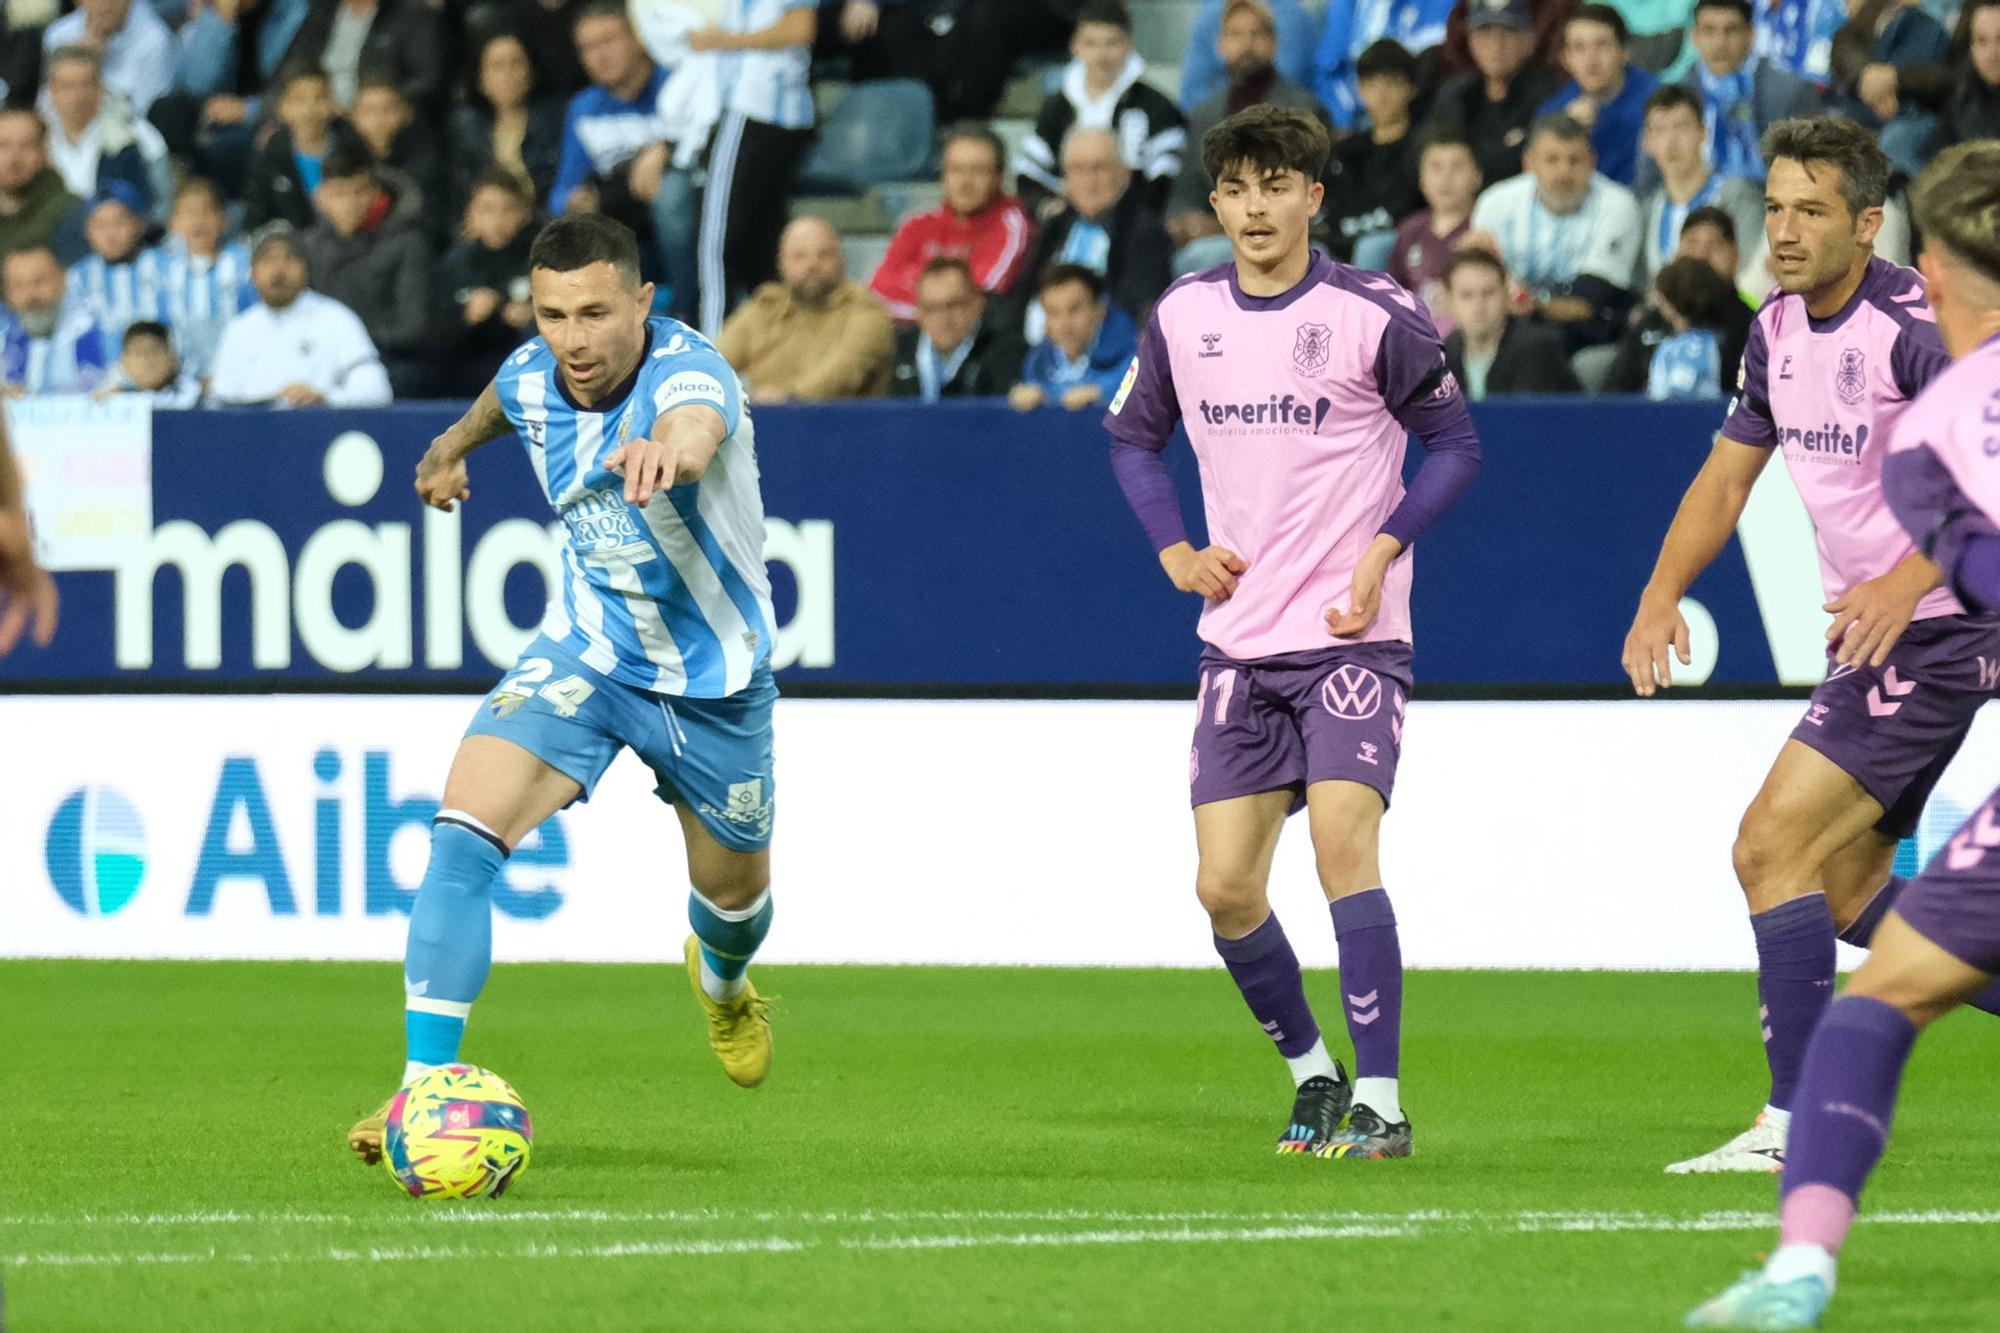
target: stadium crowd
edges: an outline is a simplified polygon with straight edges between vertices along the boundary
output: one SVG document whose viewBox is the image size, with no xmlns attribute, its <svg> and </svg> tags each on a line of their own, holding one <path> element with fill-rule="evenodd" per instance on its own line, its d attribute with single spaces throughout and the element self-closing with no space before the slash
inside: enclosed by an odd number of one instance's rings
<svg viewBox="0 0 2000 1333">
<path fill-rule="evenodd" d="M 1390 273 L 1429 305 L 1467 392 L 1716 395 L 1729 385 L 1766 278 L 1759 139 L 1770 123 L 1796 114 L 1843 114 L 1874 129 L 1898 171 L 1879 252 L 1907 263 L 1912 245 L 1901 190 L 1932 154 L 1963 139 L 2000 136 L 2000 0 L 1133 0 L 1194 10 L 1180 69 L 1151 70 L 1135 42 L 1135 10 L 1119 0 L 733 0 L 722 26 L 666 0 L 286 0 L 81 0 L 75 12 L 10 4 L 0 45 L 0 388 L 6 393 L 149 393 L 157 405 L 377 405 L 396 397 L 469 397 L 534 326 L 525 259 L 539 218 L 599 210 L 639 231 L 661 309 L 712 335 L 758 401 L 1003 396 L 1019 408 L 1085 408 L 1113 394 L 1153 303 L 1175 277 L 1228 259 L 1200 159 L 1201 135 L 1232 112 L 1263 101 L 1313 110 L 1335 136 L 1317 242 L 1341 260 Z M 904 201 L 878 262 L 858 268 L 813 195 Z M 1024 71 L 1041 101 L 1030 116 L 1000 114 Z"/>
</svg>

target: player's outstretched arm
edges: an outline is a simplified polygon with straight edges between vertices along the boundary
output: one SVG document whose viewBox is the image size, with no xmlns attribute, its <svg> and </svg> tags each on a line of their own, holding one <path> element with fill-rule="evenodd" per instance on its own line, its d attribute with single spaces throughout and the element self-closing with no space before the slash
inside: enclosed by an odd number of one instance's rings
<svg viewBox="0 0 2000 1333">
<path fill-rule="evenodd" d="M 4 420 L 0 420 L 0 656 L 9 653 L 32 622 L 32 638 L 39 647 L 48 645 L 57 626 L 58 596 L 52 579 L 35 558 L 21 481 L 6 433 Z"/>
<path fill-rule="evenodd" d="M 415 487 L 424 503 L 449 513 L 456 503 L 469 499 L 469 476 L 465 461 L 472 451 L 511 430 L 499 398 L 497 383 L 490 382 L 463 416 L 434 439 L 417 466 Z"/>
<path fill-rule="evenodd" d="M 729 429 L 721 411 L 706 402 L 683 404 L 659 415 L 648 437 L 621 446 L 605 457 L 604 468 L 624 475 L 626 502 L 644 506 L 656 492 L 700 480 L 708 469 Z"/>
<path fill-rule="evenodd" d="M 1685 494 L 1673 520 L 1627 636 L 1621 662 L 1640 697 L 1652 697 L 1660 687 L 1672 685 L 1670 651 L 1684 666 L 1692 663 L 1687 627 L 1677 607 L 1689 586 L 1722 551 L 1738 523 L 1755 482 L 1770 459 L 1772 450 L 1718 436 L 1709 456 Z"/>
</svg>

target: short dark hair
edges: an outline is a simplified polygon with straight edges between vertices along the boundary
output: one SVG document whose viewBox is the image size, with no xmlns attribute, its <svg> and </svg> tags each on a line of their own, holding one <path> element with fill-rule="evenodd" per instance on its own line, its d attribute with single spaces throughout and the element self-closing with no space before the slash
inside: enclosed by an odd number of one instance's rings
<svg viewBox="0 0 2000 1333">
<path fill-rule="evenodd" d="M 1491 272 L 1504 285 L 1508 278 L 1508 272 L 1502 260 L 1490 251 L 1480 247 L 1464 246 L 1453 252 L 1444 269 L 1440 280 L 1443 285 L 1448 288 L 1457 272 L 1470 268 L 1482 268 Z"/>
<path fill-rule="evenodd" d="M 289 222 L 279 219 L 268 223 L 253 233 L 250 239 L 251 247 L 251 258 L 253 266 L 261 259 L 265 251 L 273 247 L 280 247 L 302 262 L 307 262 L 297 229 Z"/>
<path fill-rule="evenodd" d="M 1853 121 L 1837 115 L 1786 118 L 1772 125 L 1764 136 L 1760 150 L 1767 165 L 1781 158 L 1798 162 L 1810 175 L 1812 162 L 1825 162 L 1840 171 L 1840 192 L 1853 218 L 1871 208 L 1881 208 L 1886 200 L 1892 165 L 1871 132 Z"/>
<path fill-rule="evenodd" d="M 1356 80 L 1381 76 L 1400 77 L 1414 88 L 1418 81 L 1418 67 L 1416 59 L 1406 48 L 1392 39 L 1382 38 L 1370 44 L 1355 58 Z"/>
<path fill-rule="evenodd" d="M 1037 287 L 1038 294 L 1044 294 L 1060 286 L 1075 282 L 1081 282 L 1090 293 L 1093 300 L 1103 300 L 1106 294 L 1104 278 L 1096 271 L 1080 264 L 1059 262 L 1048 265 L 1042 272 Z"/>
<path fill-rule="evenodd" d="M 1699 120 L 1703 119 L 1704 109 L 1701 97 L 1694 89 L 1680 83 L 1666 83 L 1657 87 L 1648 95 L 1643 104 L 1642 119 L 1656 112 L 1677 109 L 1687 109 Z"/>
<path fill-rule="evenodd" d="M 487 168 L 476 177 L 466 195 L 467 203 L 482 190 L 491 189 L 502 191 L 518 202 L 532 208 L 535 201 L 532 191 L 520 177 L 505 168 L 495 166 Z"/>
<path fill-rule="evenodd" d="M 323 159 L 321 173 L 322 181 L 351 178 L 364 175 L 372 178 L 375 170 L 375 160 L 370 150 L 364 145 L 357 142 L 339 143 L 328 151 Z"/>
<path fill-rule="evenodd" d="M 941 151 L 960 141 L 975 141 L 991 150 L 997 167 L 1004 171 L 1007 159 L 1006 144 L 989 126 L 981 122 L 970 120 L 960 120 L 946 127 L 940 139 Z"/>
<path fill-rule="evenodd" d="M 1441 148 L 1457 148 L 1466 152 L 1471 158 L 1476 169 L 1478 165 L 1477 155 L 1470 142 L 1463 134 L 1449 130 L 1442 130 L 1426 134 L 1419 142 L 1416 160 L 1420 165 L 1425 155 L 1434 149 Z"/>
<path fill-rule="evenodd" d="M 172 340 L 166 324 L 151 320 L 139 320 L 127 326 L 121 340 L 121 348 L 129 348 L 134 341 L 144 338 L 153 338 L 167 344 L 171 350 Z"/>
<path fill-rule="evenodd" d="M 75 44 L 71 44 L 57 48 L 48 55 L 45 62 L 44 82 L 46 79 L 46 71 L 58 63 L 77 62 L 88 64 L 96 76 L 102 78 L 103 56 L 92 47 Z"/>
<path fill-rule="evenodd" d="M 395 78 L 380 70 L 374 70 L 359 77 L 356 91 L 357 99 L 360 92 L 372 90 L 387 90 L 393 92 L 408 105 L 409 99 Z"/>
<path fill-rule="evenodd" d="M 1695 0 L 1690 20 L 1703 9 L 1708 8 L 1726 9 L 1738 15 L 1745 23 L 1754 25 L 1754 14 L 1751 0 Z"/>
<path fill-rule="evenodd" d="M 962 278 L 969 288 L 975 291 L 981 290 L 969 262 L 965 258 L 955 255 L 936 255 L 926 262 L 918 274 L 917 281 L 919 285 L 926 279 L 945 274 L 954 274 Z"/>
<path fill-rule="evenodd" d="M 1565 21 L 1565 25 L 1581 21 L 1596 23 L 1610 28 L 1618 45 L 1623 49 L 1629 45 L 1630 36 L 1629 29 L 1622 15 L 1608 4 L 1591 2 L 1578 5 Z"/>
<path fill-rule="evenodd" d="M 301 61 L 294 61 L 280 71 L 277 81 L 278 92 L 281 97 L 295 85 L 304 80 L 313 80 L 331 86 L 330 76 L 320 67 Z"/>
<path fill-rule="evenodd" d="M 1526 142 L 1531 145 L 1542 136 L 1547 135 L 1568 142 L 1590 144 L 1590 133 L 1577 120 L 1562 112 L 1553 112 L 1539 116 L 1532 122 Z"/>
<path fill-rule="evenodd" d="M 1132 31 L 1132 20 L 1128 6 L 1121 0 L 1086 0 L 1078 7 L 1073 30 L 1087 24 L 1103 24 L 1118 28 L 1129 36 Z"/>
<path fill-rule="evenodd" d="M 1691 257 L 1676 259 L 1664 265 L 1655 276 L 1654 285 L 1661 297 L 1694 326 L 1714 330 L 1721 330 L 1743 304 L 1731 281 L 1721 276 L 1705 261 Z"/>
<path fill-rule="evenodd" d="M 34 126 L 38 143 L 46 146 L 48 135 L 48 125 L 41 115 L 31 107 L 20 107 L 0 105 L 0 120 L 9 117 L 24 117 Z"/>
<path fill-rule="evenodd" d="M 1683 234 L 1691 228 L 1698 226 L 1707 226 L 1715 229 L 1732 245 L 1739 244 L 1734 220 L 1726 210 L 1714 205 L 1706 205 L 1690 211 L 1684 220 L 1680 229 Z"/>
<path fill-rule="evenodd" d="M 220 211 L 226 209 L 226 200 L 219 186 L 212 179 L 197 175 L 189 175 L 182 178 L 176 186 L 172 196 L 172 203 L 176 205 L 185 198 L 195 195 L 201 195 L 207 198 L 213 207 Z"/>
<path fill-rule="evenodd" d="M 640 283 L 640 251 L 635 233 L 625 224 L 598 213 L 568 214 L 546 225 L 531 243 L 528 266 L 558 272 L 571 272 L 600 262 L 610 264 L 631 287 Z"/>
<path fill-rule="evenodd" d="M 615 18 L 631 29 L 631 19 L 626 5 L 618 0 L 591 0 L 576 13 L 572 23 L 572 31 L 584 21 L 595 18 Z"/>
<path fill-rule="evenodd" d="M 1221 182 L 1224 172 L 1247 162 L 1260 173 L 1299 171 L 1309 184 L 1322 179 L 1331 149 L 1330 136 L 1318 117 L 1305 110 L 1260 104 L 1232 114 L 1208 132 L 1202 143 L 1202 163 L 1212 182 Z"/>
</svg>

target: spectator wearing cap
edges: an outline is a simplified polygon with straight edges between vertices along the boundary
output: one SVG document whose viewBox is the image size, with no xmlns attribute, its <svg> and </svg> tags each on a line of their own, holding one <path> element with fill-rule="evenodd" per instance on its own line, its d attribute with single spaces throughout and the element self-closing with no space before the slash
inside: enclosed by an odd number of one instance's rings
<svg viewBox="0 0 2000 1333">
<path fill-rule="evenodd" d="M 147 0 L 82 0 L 73 12 L 48 24 L 41 41 L 45 54 L 79 46 L 100 53 L 103 84 L 122 95 L 137 116 L 145 116 L 155 101 L 172 88 L 175 71 L 175 48 L 172 32 Z"/>
<path fill-rule="evenodd" d="M 252 281 L 259 300 L 228 323 L 218 345 L 209 387 L 210 401 L 219 405 L 378 407 L 390 403 L 393 394 L 384 365 L 360 318 L 340 302 L 308 288 L 308 269 L 293 228 L 279 223 L 259 234 L 252 248 Z"/>
<path fill-rule="evenodd" d="M 178 410 L 198 407 L 203 393 L 199 379 L 185 371 L 175 352 L 169 328 L 157 321 L 141 320 L 131 324 L 122 332 L 120 358 L 103 386 L 95 392 L 100 399 L 129 394 L 146 395 L 155 409 Z"/>
<path fill-rule="evenodd" d="M 425 388 L 423 355 L 429 343 L 432 275 L 429 243 L 424 230 L 420 196 L 397 187 L 359 144 L 350 144 L 329 153 L 313 200 L 319 219 L 298 240 L 315 289 L 337 300 L 360 318 L 400 394 L 411 397 Z"/>
<path fill-rule="evenodd" d="M 100 77 L 100 56 L 85 47 L 61 47 L 49 57 L 42 99 L 49 108 L 48 154 L 70 191 L 82 199 L 95 199 L 101 185 L 122 180 L 139 193 L 142 213 L 151 214 L 171 187 L 172 171 L 165 142 L 151 125 L 134 116 L 128 104 L 116 94 L 107 94 Z"/>
<path fill-rule="evenodd" d="M 1137 175 L 1139 189 L 1154 210 L 1162 208 L 1181 169 L 1187 145 L 1186 124 L 1181 112 L 1166 96 L 1142 80 L 1147 64 L 1133 47 L 1131 16 L 1123 0 L 1082 0 L 1071 42 L 1071 60 L 1063 73 L 1060 89 L 1044 101 L 1030 135 L 1020 144 L 1020 192 L 1023 201 L 1038 218 L 1048 217 L 1058 206 L 1063 187 L 1059 151 L 1074 131 L 1087 129 L 1110 132 L 1124 165 Z"/>
<path fill-rule="evenodd" d="M 1384 270 L 1391 259 L 1396 227 L 1423 206 L 1417 179 L 1417 141 L 1412 131 L 1411 109 L 1417 94 L 1417 61 L 1407 50 L 1385 38 L 1364 51 L 1357 61 L 1358 89 L 1366 113 L 1363 126 L 1340 139 L 1330 157 L 1326 198 L 1332 244 L 1336 257 L 1367 269 Z"/>
<path fill-rule="evenodd" d="M 65 302 L 69 308 L 89 312 L 112 341 L 122 338 L 125 328 L 136 320 L 159 320 L 162 316 L 157 265 L 147 260 L 144 243 L 150 224 L 142 210 L 137 192 L 126 180 L 105 182 L 90 209 L 84 228 L 90 252 L 67 273 Z"/>
<path fill-rule="evenodd" d="M 393 82 L 413 106 L 435 111 L 447 69 L 445 36 L 439 10 L 424 0 L 313 0 L 284 58 L 285 64 L 323 70 L 329 76 L 331 96 L 342 111 L 351 110 L 364 77 L 383 77 Z"/>
<path fill-rule="evenodd" d="M 1021 370 L 1021 380 L 1008 393 L 1009 404 L 1023 412 L 1048 404 L 1075 412 L 1111 401 L 1137 350 L 1137 329 L 1133 321 L 1109 301 L 1101 275 L 1075 264 L 1055 264 L 1044 272 L 1038 285 L 1048 336 L 1028 353 Z"/>
<path fill-rule="evenodd" d="M 725 323 L 716 346 L 743 379 L 752 402 L 812 401 L 881 396 L 888 390 L 894 352 L 894 327 L 889 315 L 866 287 L 846 277 L 840 239 L 829 223 L 814 217 L 801 217 L 789 223 L 782 234 L 778 256 L 779 280 L 762 285 Z"/>
<path fill-rule="evenodd" d="M 1722 210 L 1732 223 L 1733 238 L 1746 236 L 1756 242 L 1752 274 L 1762 273 L 1764 200 L 1761 186 L 1749 179 L 1721 175 L 1708 165 L 1702 103 L 1696 91 L 1683 85 L 1671 84 L 1657 88 L 1646 100 L 1642 146 L 1651 168 L 1646 174 L 1660 183 L 1642 197 L 1643 235 L 1640 275 L 1645 282 L 1676 255 L 1685 226 L 1696 212 L 1710 207 Z"/>
<path fill-rule="evenodd" d="M 1562 112 L 1589 131 L 1600 173 L 1630 189 L 1637 173 L 1646 99 L 1659 84 L 1651 74 L 1629 63 L 1630 36 L 1624 18 L 1608 4 L 1588 3 L 1579 6 L 1564 25 L 1562 60 L 1571 80 L 1540 107 L 1541 115 Z"/>
<path fill-rule="evenodd" d="M 1227 91 L 1235 79 L 1228 56 L 1221 49 L 1221 30 L 1231 12 L 1246 0 L 1201 0 L 1182 63 L 1178 102 L 1190 119 L 1189 144 L 1200 144 L 1193 130 L 1194 110 Z M 1314 58 L 1320 39 L 1320 25 L 1298 0 L 1247 0 L 1261 10 L 1272 28 L 1273 47 L 1271 64 L 1286 81 L 1302 88 L 1311 82 Z"/>
<path fill-rule="evenodd" d="M 1188 142 L 1196 146 L 1225 118 L 1249 106 L 1265 104 L 1309 110 L 1324 121 L 1326 113 L 1311 93 L 1280 71 L 1275 64 L 1282 32 L 1261 0 L 1229 0 L 1222 12 L 1215 47 L 1228 81 L 1224 87 L 1189 111 Z M 1175 248 L 1172 271 L 1177 275 L 1213 266 L 1230 258 L 1229 244 L 1209 202 L 1212 184 L 1198 152 L 1187 154 L 1168 198 L 1165 223 Z"/>
<path fill-rule="evenodd" d="M 1021 204 L 1003 191 L 1005 149 L 998 137 L 985 126 L 967 122 L 951 127 L 944 136 L 940 170 L 943 195 L 940 207 L 908 217 L 898 228 L 869 285 L 895 319 L 906 323 L 917 318 L 918 280 L 932 261 L 941 257 L 961 258 L 982 293 L 1006 293 L 1020 277 L 1034 230 Z"/>
<path fill-rule="evenodd" d="M 0 107 L 0 256 L 31 246 L 50 246 L 59 259 L 76 260 L 88 251 L 83 236 L 84 203 L 67 189 L 60 174 L 49 163 L 47 151 L 47 126 L 40 116 L 28 109 Z"/>
<path fill-rule="evenodd" d="M 942 254 L 927 262 L 916 283 L 915 326 L 898 330 L 889 395 L 932 403 L 944 398 L 1000 396 L 1011 381 L 985 325 L 986 298 L 965 258 Z"/>
<path fill-rule="evenodd" d="M 1073 129 L 1063 144 L 1063 193 L 1061 206 L 1039 230 L 1026 269 L 1039 274 L 1055 263 L 1076 263 L 1102 275 L 1110 300 L 1139 324 L 1170 282 L 1171 244 L 1164 226 L 1121 157 L 1115 136 L 1102 129 Z M 997 319 L 1002 334 L 1021 333 L 1030 344 L 1040 341 L 1042 306 L 1023 284 L 1010 295 Z"/>
<path fill-rule="evenodd" d="M 115 341 L 107 335 L 89 310 L 72 307 L 65 298 L 65 272 L 52 251 L 45 245 L 35 245 L 8 253 L 0 264 L 0 291 L 8 306 L 4 327 L 0 327 L 0 394 L 88 393 L 102 382 L 117 354 Z"/>
<path fill-rule="evenodd" d="M 1534 60 L 1536 45 L 1534 22 L 1525 0 L 1470 0 L 1467 41 L 1475 69 L 1449 78 L 1438 92 L 1428 127 L 1429 131 L 1470 142 L 1487 188 L 1520 173 L 1528 132 L 1539 108 L 1562 87 L 1560 77 Z"/>
<path fill-rule="evenodd" d="M 275 115 L 279 126 L 258 150 L 250 165 L 243 219 L 244 229 L 255 232 L 278 220 L 298 230 L 309 226 L 314 219 L 312 197 L 320 182 L 325 157 L 338 146 L 352 141 L 351 133 L 340 120 L 327 74 L 317 68 L 295 67 L 282 76 Z"/>
<path fill-rule="evenodd" d="M 1381 3 L 1338 3 L 1327 6 L 1325 27 L 1315 59 L 1311 88 L 1338 127 L 1346 130 L 1360 125 L 1365 111 L 1360 98 L 1358 61 L 1361 53 L 1380 40 L 1392 40 L 1408 51 L 1421 54 L 1436 48 L 1444 39 L 1449 18 L 1458 0 L 1385 0 Z M 1430 77 L 1420 81 L 1429 86 Z"/>
<path fill-rule="evenodd" d="M 1545 321 L 1560 327 L 1572 349 L 1611 341 L 1630 302 L 1640 240 L 1640 214 L 1631 192 L 1595 172 L 1588 133 L 1565 115 L 1551 115 L 1536 122 L 1525 157 L 1527 172 L 1486 188 L 1475 205 L 1468 244 L 1479 243 L 1498 255 L 1524 290 L 1526 304 Z"/>
<path fill-rule="evenodd" d="M 432 345 L 442 362 L 432 386 L 434 393 L 457 396 L 477 396 L 491 377 L 494 364 L 533 335 L 533 308 L 530 300 L 528 255 L 531 242 L 532 201 L 523 182 L 509 170 L 493 167 L 474 186 L 462 219 L 460 238 L 439 264 L 434 311 L 436 332 Z"/>
<path fill-rule="evenodd" d="M 1442 275 L 1461 239 L 1469 232 L 1472 211 L 1480 189 L 1480 176 L 1470 146 L 1459 139 L 1435 138 L 1426 140 L 1419 153 L 1419 188 L 1427 207 L 1405 220 L 1399 228 L 1387 273 L 1426 303 L 1441 337 L 1453 327 L 1447 302 L 1442 299 Z"/>
<path fill-rule="evenodd" d="M 1810 83 L 1776 63 L 1753 56 L 1755 36 L 1750 0 L 1696 0 L 1690 36 L 1699 60 L 1682 82 L 1702 99 L 1708 159 L 1716 174 L 1762 182 L 1766 172 L 1760 144 L 1766 130 L 1781 119 L 1814 113 L 1819 99 Z"/>
<path fill-rule="evenodd" d="M 227 322 L 257 300 L 250 278 L 250 254 L 246 243 L 229 238 L 224 202 L 218 189 L 203 177 L 186 177 L 176 192 L 169 217 L 167 238 L 145 256 L 154 269 L 164 321 L 172 328 L 181 368 L 198 380 L 205 380 L 211 371 L 216 345 Z"/>
<path fill-rule="evenodd" d="M 1472 401 L 1513 394 L 1575 394 L 1582 388 L 1569 365 L 1560 336 L 1546 326 L 1510 313 L 1509 275 L 1503 262 L 1489 251 L 1470 246 L 1456 253 L 1445 270 L 1443 285 L 1457 326 L 1443 342 L 1447 366 Z"/>
</svg>

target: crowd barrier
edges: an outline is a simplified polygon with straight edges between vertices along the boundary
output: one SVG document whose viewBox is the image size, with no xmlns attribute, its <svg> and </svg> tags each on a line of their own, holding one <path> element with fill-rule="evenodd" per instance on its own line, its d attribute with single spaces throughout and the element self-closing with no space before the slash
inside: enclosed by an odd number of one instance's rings
<svg viewBox="0 0 2000 1333">
<path fill-rule="evenodd" d="M 28 399 L 11 409 L 44 541 L 65 597 L 55 645 L 0 658 L 0 688 L 483 689 L 506 667 L 539 618 L 553 552 L 550 512 L 519 446 L 509 437 L 472 459 L 472 500 L 456 515 L 422 509 L 408 484 L 418 456 L 457 408 L 430 403 L 373 411 L 148 413 L 141 404 Z M 786 685 L 853 692 L 1152 691 L 1187 686 L 1197 651 L 1194 601 L 1170 589 L 1116 488 L 1096 413 L 1015 413 L 998 404 L 853 403 L 755 410 L 779 620 L 775 658 Z M 1488 402 L 1473 409 L 1486 457 L 1478 483 L 1414 553 L 1418 687 L 1604 689 L 1620 682 L 1620 643 L 1666 522 L 1710 444 L 1722 407 L 1603 399 Z M 1810 528 L 1779 467 L 1772 468 L 1732 546 L 1690 593 L 1699 662 L 1687 676 L 1740 686 L 1811 683 L 1824 673 L 1820 590 Z M 1192 523 L 1200 523 L 1192 456 L 1181 443 L 1172 452 Z"/>
</svg>

